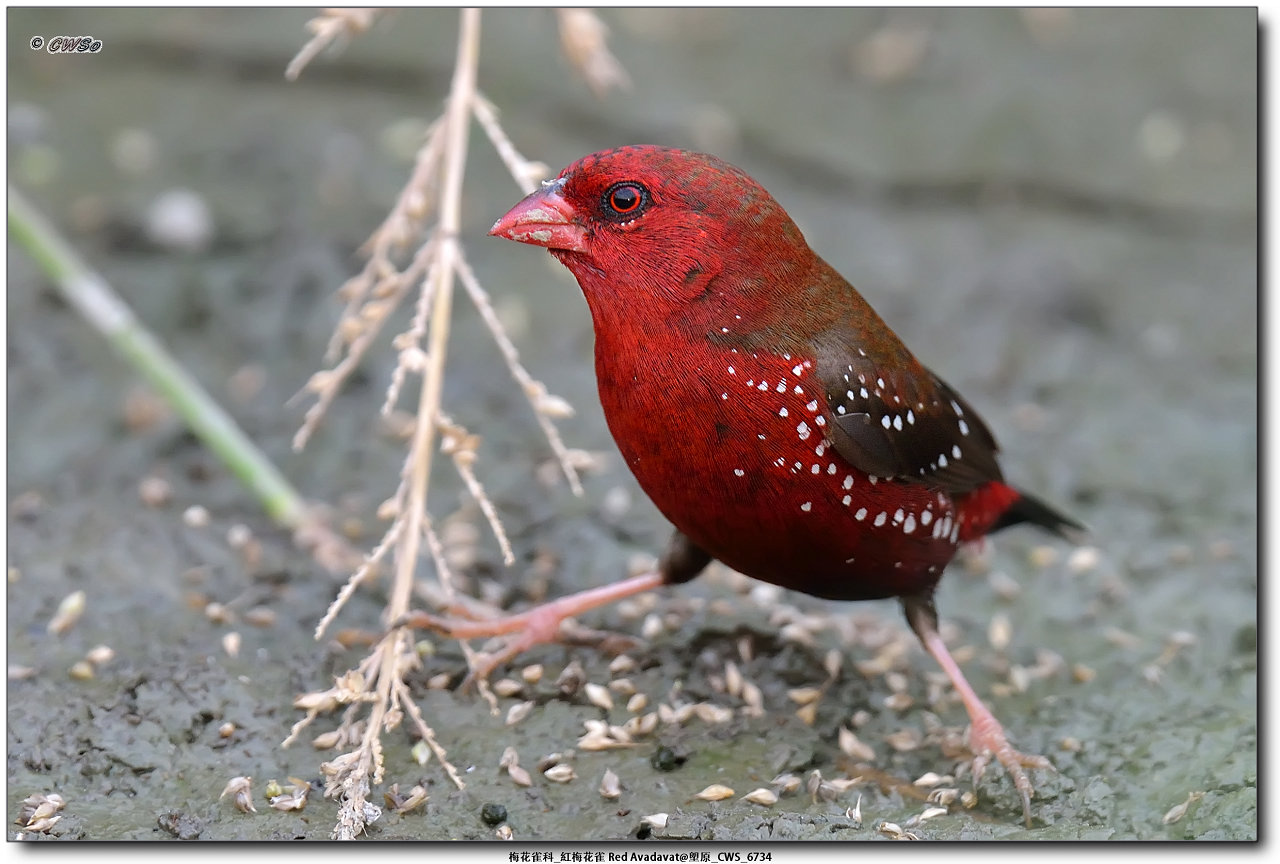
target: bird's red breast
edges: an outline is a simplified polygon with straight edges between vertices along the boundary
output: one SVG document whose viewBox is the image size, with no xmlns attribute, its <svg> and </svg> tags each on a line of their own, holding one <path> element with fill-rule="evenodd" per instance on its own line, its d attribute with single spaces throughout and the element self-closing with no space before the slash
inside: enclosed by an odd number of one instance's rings
<svg viewBox="0 0 1280 864">
<path fill-rule="evenodd" d="M 705 551 L 747 575 L 821 597 L 851 600 L 904 595 L 932 587 L 960 543 L 980 537 L 998 523 L 1020 494 L 1003 483 L 992 435 L 972 408 L 914 357 L 853 287 L 812 251 L 784 209 L 746 173 L 712 156 L 637 145 L 594 154 L 575 162 L 497 221 L 490 233 L 548 248 L 577 278 L 593 315 L 600 394 L 609 428 L 640 485 L 672 523 Z"/>
</svg>

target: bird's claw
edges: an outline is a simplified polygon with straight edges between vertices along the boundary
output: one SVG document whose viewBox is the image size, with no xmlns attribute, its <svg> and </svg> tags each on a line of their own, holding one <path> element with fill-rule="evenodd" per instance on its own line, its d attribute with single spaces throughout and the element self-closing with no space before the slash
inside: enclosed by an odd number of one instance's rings
<svg viewBox="0 0 1280 864">
<path fill-rule="evenodd" d="M 1031 799 L 1034 795 L 1034 788 L 1025 770 L 1055 770 L 1051 762 L 1044 755 L 1026 754 L 1016 750 L 1010 745 L 1002 727 L 992 716 L 970 727 L 969 746 L 974 755 L 972 763 L 972 772 L 975 791 L 983 773 L 993 759 L 1001 765 L 1011 778 L 1022 800 L 1026 827 L 1031 828 Z"/>
</svg>

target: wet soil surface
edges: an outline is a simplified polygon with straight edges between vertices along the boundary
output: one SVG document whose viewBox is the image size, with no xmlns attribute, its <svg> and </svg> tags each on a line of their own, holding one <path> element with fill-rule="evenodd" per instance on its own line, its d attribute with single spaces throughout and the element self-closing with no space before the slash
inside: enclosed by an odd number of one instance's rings
<svg viewBox="0 0 1280 864">
<path fill-rule="evenodd" d="M 496 804 L 517 840 L 882 840 L 885 820 L 926 839 L 1249 839 L 1257 837 L 1257 469 L 1256 22 L 1252 11 L 907 12 L 728 10 L 604 11 L 634 89 L 597 102 L 559 56 L 550 12 L 487 11 L 480 81 L 522 151 L 556 168 L 594 149 L 642 141 L 712 150 L 746 168 L 786 205 L 814 246 L 855 283 L 916 351 L 981 409 L 1003 444 L 1006 474 L 1089 523 L 1095 555 L 1019 530 L 1001 536 L 975 565 L 954 564 L 938 595 L 949 643 L 1020 749 L 1050 755 L 1058 772 L 1037 774 L 1030 830 L 1008 778 L 989 770 L 976 803 L 905 827 L 925 809 L 922 774 L 950 776 L 942 787 L 972 788 L 953 741 L 966 721 L 891 603 L 833 604 L 762 588 L 723 571 L 583 621 L 638 638 L 625 673 L 599 651 L 557 645 L 533 650 L 505 672 L 522 683 L 496 714 L 459 683 L 466 666 L 457 646 L 439 638 L 412 683 L 420 708 L 467 784 L 458 791 L 433 761 L 419 766 L 404 728 L 386 736 L 387 785 L 427 787 L 426 804 L 372 824 L 370 839 L 490 839 Z M 326 502 L 358 544 L 377 542 L 376 505 L 393 491 L 403 451 L 377 420 L 392 353 L 376 349 L 304 453 L 289 450 L 304 407 L 284 405 L 318 367 L 339 308 L 332 293 L 360 265 L 357 251 L 407 177 L 423 119 L 437 112 L 453 61 L 454 11 L 400 11 L 287 85 L 282 77 L 309 10 L 10 11 L 9 167 L 11 181 L 27 192 L 309 497 Z M 326 687 L 364 652 L 311 634 L 342 580 L 297 550 L 213 458 L 169 416 L 149 417 L 137 380 L 10 244 L 7 300 L 8 370 L 7 815 L 16 818 L 27 795 L 58 792 L 68 803 L 45 839 L 326 839 L 337 807 L 316 794 L 303 812 L 272 811 L 261 794 L 270 778 L 320 778 L 310 732 L 286 750 L 296 694 Z M 563 430 L 570 445 L 605 454 L 582 499 L 547 478 L 548 448 L 473 310 L 459 309 L 451 350 L 445 406 L 484 438 L 480 470 L 513 537 L 518 563 L 505 569 L 484 530 L 460 552 L 469 586 L 511 607 L 619 578 L 635 556 L 659 551 L 668 529 L 615 456 L 594 394 L 589 317 L 573 282 L 535 250 L 483 238 L 484 229 L 520 195 L 476 132 L 465 200 L 465 247 L 533 373 L 578 408 Z M 648 704 L 725 706 L 661 725 L 630 748 L 573 754 L 575 781 L 555 784 L 535 771 L 543 757 L 575 748 L 587 720 L 627 721 L 630 689 L 615 683 L 611 710 L 555 683 L 573 661 L 597 684 L 625 677 Z M 208 209 L 200 251 L 180 251 L 150 222 L 165 195 L 183 188 Z M 386 584 L 372 583 L 353 599 L 334 630 L 377 631 Z M 74 32 L 103 39 L 99 55 L 66 58 L 28 49 L 29 36 Z M 45 628 L 63 598 L 78 590 L 88 598 L 82 619 L 60 637 Z M 433 482 L 432 510 L 443 518 L 466 502 L 444 465 Z M 252 776 L 257 813 L 242 813 L 218 793 L 236 775 Z M 742 797 L 788 772 L 802 784 L 768 808 Z M 726 679 L 728 662 L 759 689 L 763 710 L 753 717 Z M 510 746 L 535 778 L 521 789 L 497 765 Z M 99 644 L 115 653 L 86 680 L 69 671 Z M 138 488 L 147 476 L 167 481 L 169 497 L 146 503 Z M 621 778 L 621 797 L 607 801 L 597 790 L 607 769 Z M 850 789 L 806 786 L 816 770 L 827 781 L 863 777 Z M 536 703 L 522 722 L 506 725 L 507 710 L 521 700 Z M 736 790 L 724 801 L 697 798 L 712 783 Z M 853 728 L 868 752 L 841 745 L 840 728 Z M 911 647 L 878 669 L 873 661 L 898 642 Z M 209 511 L 206 526 L 183 519 L 193 504 Z M 536 684 L 519 676 L 532 663 L 545 667 Z M 1162 816 L 1200 792 L 1176 821 Z"/>
</svg>

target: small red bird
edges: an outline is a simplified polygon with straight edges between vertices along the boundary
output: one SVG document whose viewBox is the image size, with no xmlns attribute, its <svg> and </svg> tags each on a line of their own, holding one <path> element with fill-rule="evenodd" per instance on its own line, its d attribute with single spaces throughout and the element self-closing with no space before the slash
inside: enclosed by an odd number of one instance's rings
<svg viewBox="0 0 1280 864">
<path fill-rule="evenodd" d="M 992 757 L 1008 771 L 1021 794 L 1028 825 L 1033 788 L 1024 768 L 1051 768 L 1047 759 L 1014 751 L 997 719 L 972 690 L 939 635 L 932 593 L 959 545 L 1025 521 L 1067 537 L 1082 526 L 1003 481 L 992 433 L 964 399 L 917 360 L 849 282 L 813 252 L 783 208 L 745 172 L 713 156 L 651 146 L 630 146 L 590 155 L 569 166 L 497 221 L 489 233 L 547 249 L 576 276 L 593 316 L 599 389 L 609 429 L 640 485 L 676 529 L 657 571 L 585 591 L 497 621 L 463 621 L 415 613 L 406 622 L 465 638 L 511 634 L 511 640 L 479 671 L 481 675 L 532 645 L 555 639 L 562 619 L 636 593 L 693 579 L 713 558 L 748 576 L 824 598 L 844 601 L 900 597 L 909 624 L 955 686 L 968 710 L 976 779 Z"/>
</svg>

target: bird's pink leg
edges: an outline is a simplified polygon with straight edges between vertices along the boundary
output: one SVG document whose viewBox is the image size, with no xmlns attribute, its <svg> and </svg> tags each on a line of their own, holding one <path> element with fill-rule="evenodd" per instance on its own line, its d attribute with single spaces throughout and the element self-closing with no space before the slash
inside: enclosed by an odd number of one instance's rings
<svg viewBox="0 0 1280 864">
<path fill-rule="evenodd" d="M 567 619 L 636 594 L 655 589 L 666 583 L 660 572 L 654 571 L 609 584 L 589 589 L 542 604 L 518 614 L 485 620 L 441 617 L 421 611 L 411 612 L 399 621 L 396 625 L 434 630 L 452 638 L 464 639 L 511 636 L 499 651 L 482 657 L 472 674 L 481 679 L 487 678 L 495 668 L 534 646 L 557 641 L 561 638 L 561 625 Z"/>
<path fill-rule="evenodd" d="M 1026 824 L 1031 827 L 1030 800 L 1034 790 L 1024 768 L 1052 769 L 1052 764 L 1044 756 L 1023 754 L 1010 745 L 1001 725 L 968 683 L 936 629 L 929 629 L 920 635 L 925 647 L 943 669 L 962 699 L 970 718 L 969 745 L 975 756 L 973 765 L 975 784 L 993 757 L 1009 774 L 1022 797 Z"/>
</svg>

